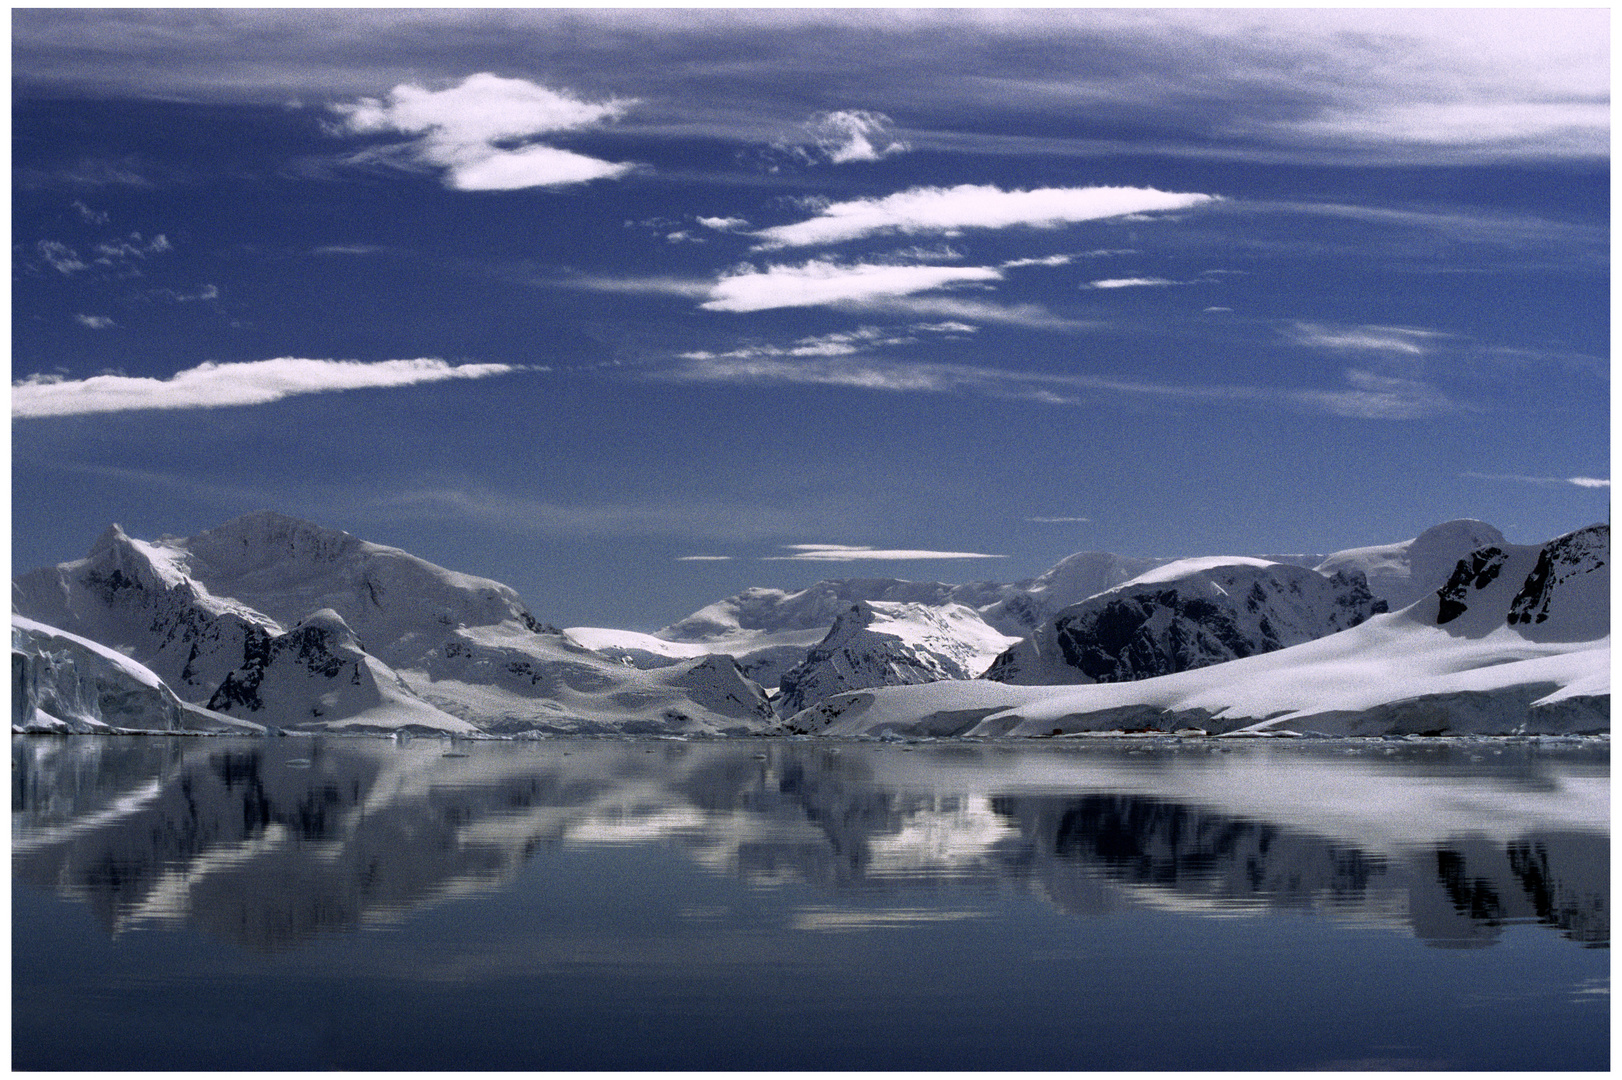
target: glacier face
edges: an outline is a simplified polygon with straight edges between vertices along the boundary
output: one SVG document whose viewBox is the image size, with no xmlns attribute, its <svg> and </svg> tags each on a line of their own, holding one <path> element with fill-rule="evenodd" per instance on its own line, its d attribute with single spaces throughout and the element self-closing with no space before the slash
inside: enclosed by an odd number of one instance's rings
<svg viewBox="0 0 1622 1080">
<path fill-rule="evenodd" d="M 238 721 L 182 701 L 155 673 L 132 659 L 95 642 L 16 615 L 12 627 L 13 731 L 76 733 L 128 731 L 203 731 L 260 733 L 260 724 Z"/>
</svg>

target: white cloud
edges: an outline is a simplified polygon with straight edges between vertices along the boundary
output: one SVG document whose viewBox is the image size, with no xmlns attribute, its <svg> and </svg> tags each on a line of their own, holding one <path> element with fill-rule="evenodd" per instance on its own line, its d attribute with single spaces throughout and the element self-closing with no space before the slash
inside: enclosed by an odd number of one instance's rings
<svg viewBox="0 0 1622 1080">
<path fill-rule="evenodd" d="M 1091 281 L 1088 286 L 1094 289 L 1111 289 L 1135 287 L 1153 287 L 1178 285 L 1187 283 L 1161 278 L 1117 278 Z"/>
<path fill-rule="evenodd" d="M 1055 524 L 1060 523 L 1088 523 L 1091 519 L 1079 516 L 1032 516 L 1024 518 L 1025 521 L 1033 523 Z"/>
<path fill-rule="evenodd" d="M 63 274 L 68 275 L 87 269 L 89 264 L 85 263 L 74 249 L 65 244 L 55 241 L 43 240 L 36 243 L 36 249 L 43 260 L 54 269 Z"/>
<path fill-rule="evenodd" d="M 1580 476 L 1576 477 L 1541 477 L 1511 474 L 1484 474 L 1472 472 L 1459 474 L 1465 478 L 1492 481 L 1506 481 L 1544 485 L 1557 484 L 1567 484 L 1590 489 L 1609 489 L 1611 481 L 1607 479 Z"/>
<path fill-rule="evenodd" d="M 699 306 L 712 311 L 747 312 L 780 308 L 834 305 L 903 296 L 960 284 L 1001 280 L 1001 271 L 988 267 L 905 266 L 866 264 L 842 264 L 824 260 L 812 260 L 800 266 L 770 265 L 763 271 L 748 269 L 724 276 L 711 288 L 709 300 Z"/>
<path fill-rule="evenodd" d="M 1047 228 L 1144 212 L 1184 209 L 1212 201 L 1213 195 L 1163 192 L 1150 188 L 1112 187 L 1063 188 L 1005 191 L 991 185 L 964 184 L 950 188 L 918 187 L 881 198 L 830 203 L 806 221 L 758 230 L 759 249 L 832 244 L 883 233 L 956 235 L 966 228 L 1005 228 L 1017 226 Z"/>
<path fill-rule="evenodd" d="M 687 562 L 707 562 L 730 561 L 734 558 L 730 556 L 704 555 L 691 555 L 687 556 L 674 557 L 674 561 Z"/>
<path fill-rule="evenodd" d="M 384 100 L 368 98 L 332 106 L 344 119 L 344 128 L 353 133 L 399 132 L 419 137 L 405 149 L 415 161 L 446 170 L 446 184 L 460 190 L 506 190 L 577 183 L 619 176 L 635 168 L 632 164 L 613 163 L 531 141 L 539 136 L 588 127 L 621 116 L 632 101 L 588 102 L 524 80 L 483 73 L 469 76 L 457 86 L 437 91 L 409 84 L 397 85 Z M 503 145 L 517 140 L 525 142 L 516 148 Z"/>
<path fill-rule="evenodd" d="M 890 134 L 893 121 L 885 114 L 861 110 L 843 110 L 818 114 L 812 117 L 806 126 L 816 146 L 835 164 L 857 161 L 873 161 L 909 150 L 908 144 Z"/>
<path fill-rule="evenodd" d="M 92 329 L 108 329 L 116 325 L 111 318 L 102 316 L 78 314 L 74 317 L 81 324 Z"/>
<path fill-rule="evenodd" d="M 105 242 L 96 245 L 96 263 L 100 265 L 111 266 L 133 259 L 144 259 L 147 254 L 170 251 L 172 247 L 164 234 L 158 234 L 149 241 L 143 239 L 140 232 L 130 234 L 129 239 Z"/>
<path fill-rule="evenodd" d="M 695 219 L 699 224 L 707 228 L 717 231 L 732 231 L 748 226 L 748 220 L 735 217 L 710 217 L 700 216 Z"/>
<path fill-rule="evenodd" d="M 879 549 L 863 546 L 831 544 L 797 544 L 782 546 L 795 554 L 782 556 L 765 556 L 762 561 L 815 561 L 822 562 L 932 560 L 1007 558 L 1003 555 L 963 552 L 939 551 L 923 549 Z"/>
<path fill-rule="evenodd" d="M 1062 254 L 1037 258 L 1026 258 L 1011 260 L 1001 264 L 1002 268 L 1007 269 L 1031 266 L 1040 266 L 1053 267 L 1066 265 L 1073 261 L 1074 256 Z"/>
<path fill-rule="evenodd" d="M 107 212 L 94 210 L 80 200 L 74 200 L 71 205 L 87 223 L 101 225 L 108 223 L 110 216 Z"/>
<path fill-rule="evenodd" d="M 505 364 L 470 364 L 455 366 L 434 358 L 369 362 L 289 358 L 237 363 L 207 363 L 179 372 L 167 380 L 104 374 L 77 381 L 37 375 L 12 385 L 12 417 L 33 418 L 154 409 L 171 410 L 264 404 L 292 396 L 353 389 L 397 387 L 455 379 L 482 378 L 524 369 Z"/>
</svg>

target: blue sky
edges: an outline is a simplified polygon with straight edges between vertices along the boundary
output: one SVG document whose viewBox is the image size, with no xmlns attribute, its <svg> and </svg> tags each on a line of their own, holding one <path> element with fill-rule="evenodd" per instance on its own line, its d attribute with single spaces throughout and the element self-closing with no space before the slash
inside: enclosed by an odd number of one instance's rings
<svg viewBox="0 0 1622 1080">
<path fill-rule="evenodd" d="M 112 520 L 138 536 L 185 535 L 267 506 L 512 584 L 543 621 L 652 629 L 748 585 L 800 587 L 827 576 L 1016 581 L 1082 549 L 1148 555 L 1318 553 L 1403 539 L 1450 517 L 1476 516 L 1529 543 L 1609 517 L 1609 13 L 1604 10 L 507 11 L 45 9 L 13 12 L 13 571 L 79 557 Z"/>
</svg>

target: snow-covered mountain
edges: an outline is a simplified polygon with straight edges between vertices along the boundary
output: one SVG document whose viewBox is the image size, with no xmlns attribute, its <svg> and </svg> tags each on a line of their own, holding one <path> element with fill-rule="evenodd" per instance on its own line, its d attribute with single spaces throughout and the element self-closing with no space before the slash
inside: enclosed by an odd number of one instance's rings
<svg viewBox="0 0 1622 1080">
<path fill-rule="evenodd" d="M 1386 601 L 1390 610 L 1395 611 L 1405 607 L 1438 588 L 1446 581 L 1459 560 L 1481 548 L 1508 543 L 1499 530 L 1486 523 L 1471 519 L 1457 519 L 1429 528 L 1414 538 L 1394 544 L 1348 549 L 1329 555 L 1315 567 L 1320 573 L 1332 575 L 1344 571 L 1362 571 L 1372 595 Z"/>
<path fill-rule="evenodd" d="M 1069 556 L 1038 577 L 1013 583 L 979 582 L 953 584 L 886 578 L 833 579 L 794 591 L 758 586 L 718 601 L 651 634 L 596 627 L 568 627 L 568 638 L 605 656 L 642 668 L 658 668 L 708 652 L 731 655 L 749 678 L 768 688 L 781 687 L 787 671 L 808 660 L 808 654 L 828 636 L 835 622 L 857 604 L 903 604 L 938 610 L 961 606 L 977 613 L 980 622 L 965 624 L 969 635 L 949 648 L 948 652 L 977 651 L 989 630 L 1012 640 L 1024 636 L 1061 608 L 1171 560 L 1127 557 L 1101 552 L 1083 552 Z M 938 626 L 914 634 L 942 632 Z"/>
<path fill-rule="evenodd" d="M 508 586 L 441 568 L 401 551 L 275 513 L 259 511 L 188 539 L 134 540 L 114 525 L 99 539 L 87 558 L 23 575 L 13 583 L 13 612 L 111 647 L 149 667 L 185 702 L 217 702 L 241 716 L 265 712 L 276 726 L 323 730 L 346 725 L 454 730 L 466 725 L 488 733 L 627 731 L 751 732 L 771 729 L 776 719 L 762 690 L 727 660 L 700 658 L 648 673 L 608 660 L 533 619 Z M 329 669 L 360 680 L 359 689 L 340 692 Z M 247 692 L 249 686 L 279 689 L 276 695 Z"/>
<path fill-rule="evenodd" d="M 1540 545 L 1491 545 L 1458 562 L 1440 589 L 1397 612 L 1375 616 L 1350 629 L 1279 650 L 1145 680 L 1061 687 L 1017 686 L 986 681 L 871 690 L 838 695 L 785 721 L 789 729 L 812 733 L 1042 736 L 1086 731 L 1199 729 L 1208 732 L 1367 734 L 1538 733 L 1609 732 L 1610 691 L 1608 526 L 1600 523 Z"/>
<path fill-rule="evenodd" d="M 783 677 L 779 694 L 773 701 L 781 715 L 789 715 L 837 693 L 860 688 L 918 684 L 944 680 L 974 679 L 1012 639 L 992 629 L 971 609 L 959 604 L 931 605 L 862 600 L 839 615 L 825 638 Z"/>
<path fill-rule="evenodd" d="M 1349 628 L 1386 609 L 1385 602 L 1373 599 L 1359 570 L 1341 570 L 1331 577 L 1293 565 L 1246 558 L 1179 559 L 1063 609 L 995 659 L 984 678 L 1024 686 L 1136 680 L 1203 667 L 1298 644 Z"/>
<path fill-rule="evenodd" d="M 1008 591 L 995 602 L 978 610 L 986 622 L 1005 634 L 1018 638 L 1030 633 L 1058 611 L 1172 561 L 1164 558 L 1134 558 L 1102 552 L 1081 552 L 1069 556 L 1036 578 L 1005 587 Z"/>
<path fill-rule="evenodd" d="M 227 675 L 208 701 L 209 708 L 222 713 L 250 717 L 271 727 L 285 728 L 325 721 L 325 730 L 352 731 L 413 729 L 467 735 L 479 733 L 476 725 L 439 710 L 418 697 L 401 676 L 382 661 L 364 651 L 343 618 L 328 607 L 310 615 L 286 633 L 266 640 L 250 651 L 242 666 Z"/>
</svg>

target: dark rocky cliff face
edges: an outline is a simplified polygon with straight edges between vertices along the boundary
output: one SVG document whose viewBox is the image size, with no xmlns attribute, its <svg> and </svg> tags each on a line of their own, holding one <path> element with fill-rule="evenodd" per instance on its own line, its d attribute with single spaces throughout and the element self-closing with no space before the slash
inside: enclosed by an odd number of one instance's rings
<svg viewBox="0 0 1622 1080">
<path fill-rule="evenodd" d="M 1036 684 L 1133 681 L 1189 670 L 1282 648 L 1346 629 L 1386 610 L 1385 602 L 1372 597 L 1361 571 L 1346 571 L 1327 577 L 1299 567 L 1281 565 L 1270 567 L 1228 566 L 1189 575 L 1187 579 L 1118 588 L 1066 608 L 1030 638 L 1002 653 L 983 676 L 993 681 Z"/>
</svg>

